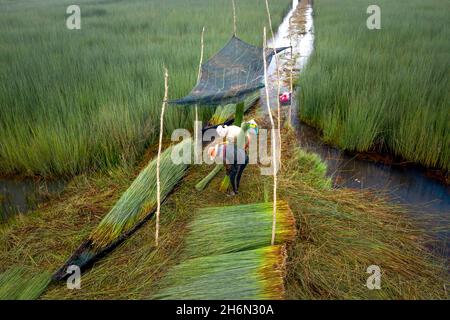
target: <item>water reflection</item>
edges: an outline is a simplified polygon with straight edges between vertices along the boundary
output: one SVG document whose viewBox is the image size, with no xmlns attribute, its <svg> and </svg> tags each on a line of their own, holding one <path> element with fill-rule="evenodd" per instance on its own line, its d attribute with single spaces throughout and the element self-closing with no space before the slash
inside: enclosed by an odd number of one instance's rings
<svg viewBox="0 0 450 320">
<path fill-rule="evenodd" d="M 18 213 L 24 213 L 36 207 L 38 203 L 46 199 L 50 195 L 62 191 L 65 185 L 65 182 L 61 180 L 57 181 L 49 181 L 37 180 L 29 178 L 20 180 L 10 179 L 0 179 L 0 221 L 4 221 L 11 216 Z"/>
</svg>

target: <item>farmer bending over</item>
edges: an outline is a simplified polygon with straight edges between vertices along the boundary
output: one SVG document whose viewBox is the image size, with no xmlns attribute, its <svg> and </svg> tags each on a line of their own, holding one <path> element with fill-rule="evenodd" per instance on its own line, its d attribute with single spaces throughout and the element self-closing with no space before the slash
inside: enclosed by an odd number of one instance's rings
<svg viewBox="0 0 450 320">
<path fill-rule="evenodd" d="M 211 160 L 215 160 L 217 164 L 218 163 L 224 163 L 226 170 L 226 174 L 228 175 L 233 190 L 228 194 L 232 196 L 238 194 L 238 190 L 242 174 L 249 161 L 248 156 L 245 151 L 234 144 L 230 143 L 223 143 L 221 144 L 217 144 L 213 146 L 208 149 L 208 154 Z"/>
<path fill-rule="evenodd" d="M 244 121 L 240 127 L 234 125 L 228 126 L 226 125 L 222 126 L 218 126 L 216 130 L 219 136 L 220 137 L 224 138 L 227 143 L 236 143 L 240 148 L 244 143 L 244 149 L 247 150 L 249 146 L 252 135 L 257 136 L 259 131 L 257 123 L 252 119 L 252 120 L 245 122 Z"/>
</svg>

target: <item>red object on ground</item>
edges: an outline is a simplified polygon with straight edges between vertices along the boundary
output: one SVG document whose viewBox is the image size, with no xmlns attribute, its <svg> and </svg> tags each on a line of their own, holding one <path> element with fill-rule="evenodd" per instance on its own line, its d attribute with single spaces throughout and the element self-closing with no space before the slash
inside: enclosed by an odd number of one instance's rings
<svg viewBox="0 0 450 320">
<path fill-rule="evenodd" d="M 279 99 L 280 103 L 285 104 L 286 104 L 290 103 L 291 99 L 291 93 L 289 92 L 285 92 L 279 96 Z"/>
</svg>

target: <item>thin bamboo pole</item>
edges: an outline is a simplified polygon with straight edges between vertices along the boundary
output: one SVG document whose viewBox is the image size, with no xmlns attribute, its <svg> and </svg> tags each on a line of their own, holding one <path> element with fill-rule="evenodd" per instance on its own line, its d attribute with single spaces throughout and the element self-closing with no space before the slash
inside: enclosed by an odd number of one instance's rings
<svg viewBox="0 0 450 320">
<path fill-rule="evenodd" d="M 201 52 L 199 65 L 198 70 L 197 84 L 200 80 L 201 76 L 201 67 L 203 62 L 204 50 L 204 38 L 205 28 L 203 25 L 201 36 Z"/>
<path fill-rule="evenodd" d="M 156 182 L 157 184 L 157 201 L 156 220 L 155 243 L 157 247 L 159 243 L 159 224 L 160 220 L 161 200 L 161 196 L 160 173 L 160 164 L 161 158 L 162 142 L 163 134 L 164 126 L 163 128 L 164 120 L 164 113 L 168 98 L 168 71 L 166 67 L 164 67 L 164 86 L 165 90 L 160 119 L 160 129 L 159 142 L 157 160 Z"/>
<path fill-rule="evenodd" d="M 236 36 L 237 34 L 236 17 L 236 9 L 235 2 L 236 1 L 232 0 L 233 14 L 233 27 L 234 27 L 233 31 L 233 35 Z"/>
<path fill-rule="evenodd" d="M 279 99 L 281 87 L 280 74 L 278 58 L 276 49 L 274 43 L 274 49 L 275 53 L 274 57 L 276 66 L 277 88 L 277 118 L 278 116 L 277 122 L 278 130 L 279 128 L 278 135 L 280 145 L 282 143 L 281 138 L 281 107 Z M 273 30 L 272 25 L 272 21 L 269 7 L 268 0 L 265 0 L 267 15 L 268 15 L 269 25 L 270 30 L 272 39 L 275 39 Z M 280 165 L 281 163 L 281 150 L 280 150 L 278 155 L 280 158 Z"/>
<path fill-rule="evenodd" d="M 288 119 L 288 125 L 291 126 L 292 120 L 292 107 L 293 87 L 293 70 L 294 62 L 293 55 L 292 36 L 292 16 L 289 20 L 289 33 L 290 53 L 290 103 Z"/>
<path fill-rule="evenodd" d="M 198 106 L 199 105 L 195 104 L 195 113 L 194 134 L 194 146 L 195 162 L 196 164 L 200 164 L 199 155 L 198 157 L 199 152 L 198 147 L 198 131 L 197 124 L 199 119 L 198 116 Z M 199 65 L 198 69 L 197 84 L 199 83 L 201 76 L 201 67 L 203 62 L 204 50 L 204 36 L 205 28 L 203 25 L 201 36 L 201 51 Z"/>
<path fill-rule="evenodd" d="M 275 130 L 274 122 L 270 105 L 270 98 L 268 84 L 267 66 L 266 55 L 267 43 L 266 28 L 264 27 L 263 57 L 264 63 L 264 70 L 265 90 L 269 117 L 272 128 L 272 133 L 271 142 L 272 146 L 273 172 L 273 177 L 274 181 L 273 188 L 273 215 L 272 232 L 272 236 L 271 243 L 273 246 L 275 242 L 276 220 L 277 193 L 277 179 L 276 156 Z"/>
</svg>

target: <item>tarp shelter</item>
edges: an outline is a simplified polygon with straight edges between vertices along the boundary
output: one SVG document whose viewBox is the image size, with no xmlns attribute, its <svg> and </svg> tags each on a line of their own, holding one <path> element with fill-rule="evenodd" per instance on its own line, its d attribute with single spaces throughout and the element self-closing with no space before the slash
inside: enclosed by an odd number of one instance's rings
<svg viewBox="0 0 450 320">
<path fill-rule="evenodd" d="M 262 59 L 263 53 L 263 48 L 251 45 L 238 38 L 234 35 L 227 44 L 216 54 L 201 66 L 201 77 L 197 84 L 186 97 L 175 100 L 168 101 L 172 104 L 183 105 L 223 105 L 240 102 L 249 94 L 263 87 L 264 87 L 264 64 Z M 288 48 L 288 47 L 273 49 L 267 49 L 265 56 L 269 65 L 275 53 L 278 53 Z"/>
</svg>

